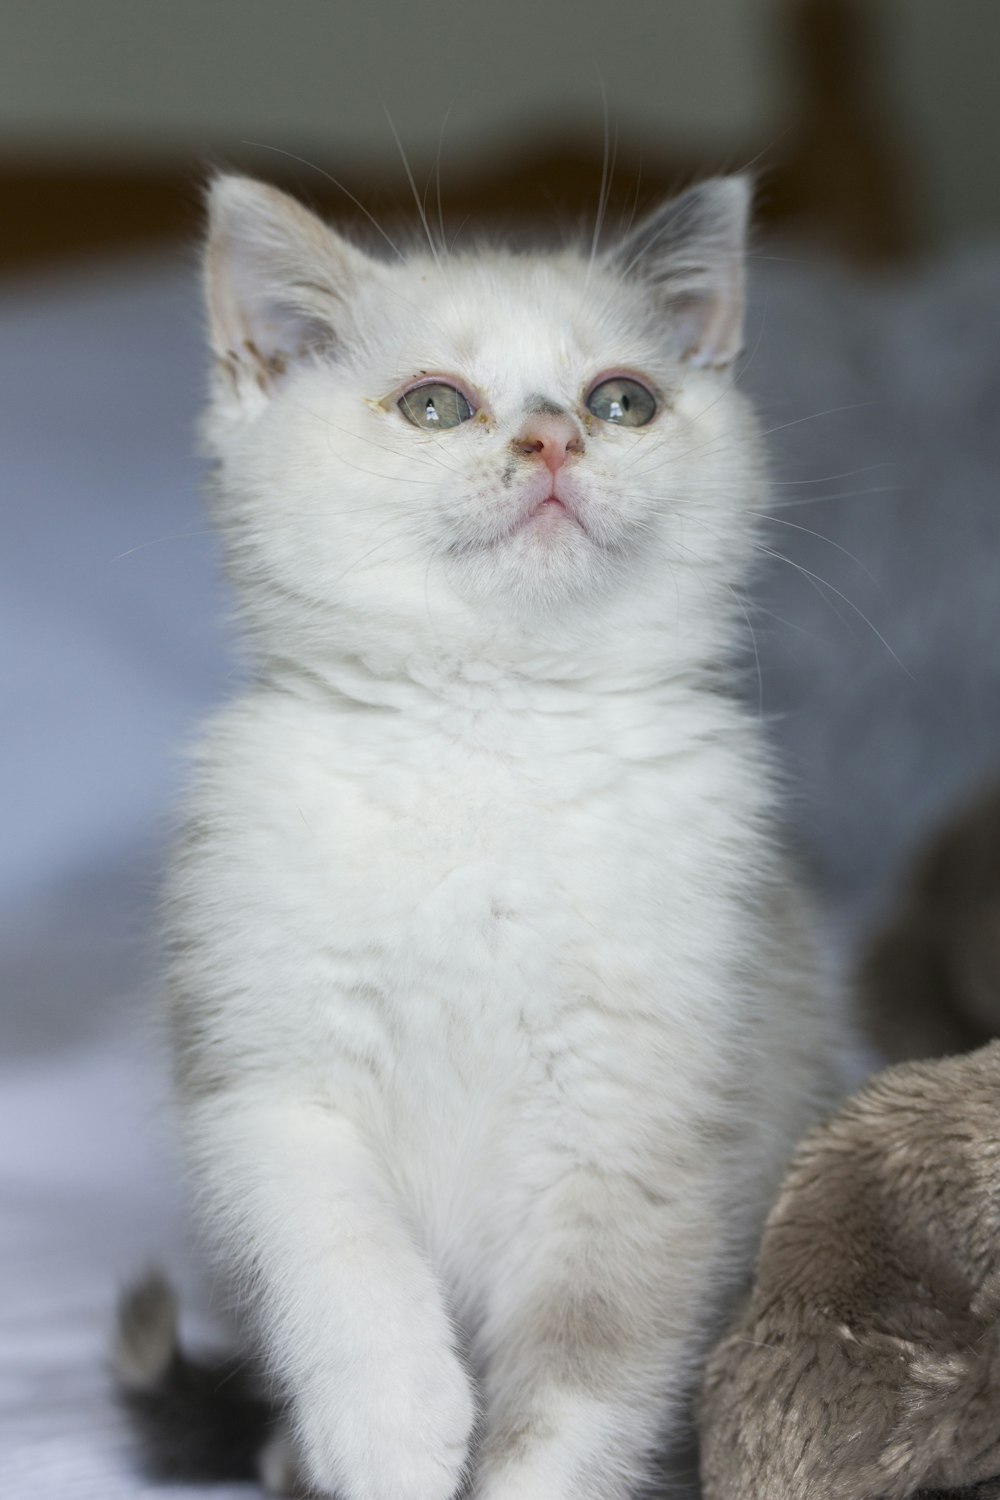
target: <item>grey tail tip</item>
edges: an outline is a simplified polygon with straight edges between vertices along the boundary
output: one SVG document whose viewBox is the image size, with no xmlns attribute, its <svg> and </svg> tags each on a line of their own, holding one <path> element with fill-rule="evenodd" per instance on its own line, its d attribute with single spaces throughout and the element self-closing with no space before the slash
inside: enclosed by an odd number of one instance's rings
<svg viewBox="0 0 1000 1500">
<path fill-rule="evenodd" d="M 177 1330 L 177 1303 L 172 1287 L 163 1274 L 154 1268 L 123 1291 L 119 1299 L 115 1331 L 111 1352 L 112 1371 L 121 1390 L 128 1392 L 153 1392 L 162 1388 L 179 1353 Z"/>
<path fill-rule="evenodd" d="M 120 1297 L 110 1352 L 111 1371 L 118 1402 L 128 1417 L 140 1470 L 154 1480 L 210 1483 L 258 1479 L 267 1453 L 275 1446 L 275 1411 L 260 1393 L 259 1381 L 245 1360 L 234 1356 L 190 1358 L 179 1341 L 177 1299 L 168 1280 L 154 1268 L 124 1290 Z"/>
</svg>

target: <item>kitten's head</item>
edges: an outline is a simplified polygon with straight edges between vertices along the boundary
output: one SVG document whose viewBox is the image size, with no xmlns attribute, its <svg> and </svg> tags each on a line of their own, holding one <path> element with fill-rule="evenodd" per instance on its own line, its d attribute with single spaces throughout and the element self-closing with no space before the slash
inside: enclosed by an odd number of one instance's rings
<svg viewBox="0 0 1000 1500">
<path fill-rule="evenodd" d="M 671 202 L 609 253 L 426 250 L 379 260 L 350 244 L 282 193 L 246 179 L 223 176 L 211 187 L 206 289 L 216 374 L 206 434 L 217 464 L 219 509 L 251 621 L 267 649 L 286 655 L 433 649 L 460 657 L 490 648 L 515 655 L 527 641 L 554 654 L 601 650 L 610 628 L 660 654 L 671 640 L 675 660 L 718 650 L 747 553 L 758 466 L 752 424 L 729 374 L 741 346 L 744 245 L 749 189 L 743 178 L 714 179 Z"/>
</svg>

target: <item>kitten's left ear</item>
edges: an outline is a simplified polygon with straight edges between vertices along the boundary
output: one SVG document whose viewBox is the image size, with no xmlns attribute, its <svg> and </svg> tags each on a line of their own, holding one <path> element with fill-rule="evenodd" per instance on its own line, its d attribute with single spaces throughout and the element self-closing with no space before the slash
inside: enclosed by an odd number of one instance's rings
<svg viewBox="0 0 1000 1500">
<path fill-rule="evenodd" d="M 745 277 L 744 260 L 752 187 L 746 175 L 711 179 L 674 198 L 631 233 L 610 257 L 620 274 L 644 277 L 668 321 L 667 329 L 675 355 L 701 366 L 724 367 L 732 363 L 742 349 Z"/>
<path fill-rule="evenodd" d="M 273 382 L 292 362 L 318 349 L 333 347 L 350 331 L 352 306 L 359 283 L 379 273 L 377 265 L 286 194 L 250 178 L 221 175 L 212 182 L 208 196 L 209 223 L 205 260 L 205 286 L 211 345 L 223 372 L 240 392 L 247 374 L 265 394 Z"/>
</svg>

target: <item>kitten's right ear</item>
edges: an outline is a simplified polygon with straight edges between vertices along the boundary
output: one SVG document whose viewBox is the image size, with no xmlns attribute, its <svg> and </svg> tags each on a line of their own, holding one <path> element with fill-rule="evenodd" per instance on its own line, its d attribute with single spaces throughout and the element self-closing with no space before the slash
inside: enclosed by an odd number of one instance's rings
<svg viewBox="0 0 1000 1500">
<path fill-rule="evenodd" d="M 696 186 L 666 204 L 613 251 L 610 258 L 621 274 L 643 277 L 665 321 L 673 351 L 679 357 L 696 365 L 724 368 L 730 365 L 742 349 L 744 304 L 744 258 L 752 189 L 748 176 L 713 178 Z"/>
<path fill-rule="evenodd" d="M 265 395 L 290 365 L 313 352 L 335 346 L 349 329 L 354 294 L 359 283 L 379 273 L 377 265 L 286 194 L 246 177 L 219 176 L 211 183 L 208 195 L 208 232 L 205 259 L 205 284 L 211 346 L 224 379 L 242 399 L 252 390 Z"/>
</svg>

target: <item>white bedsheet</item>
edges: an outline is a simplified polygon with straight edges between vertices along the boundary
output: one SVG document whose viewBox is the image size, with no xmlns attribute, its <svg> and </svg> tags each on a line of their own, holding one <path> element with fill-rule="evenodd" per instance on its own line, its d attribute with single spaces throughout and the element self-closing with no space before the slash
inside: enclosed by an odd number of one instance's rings
<svg viewBox="0 0 1000 1500">
<path fill-rule="evenodd" d="M 159 1062 L 145 1019 L 156 1003 L 148 929 L 180 742 L 236 673 L 225 632 L 216 546 L 205 530 L 191 439 L 202 379 L 194 272 L 179 262 L 139 261 L 10 288 L 0 297 L 0 652 L 4 675 L 0 778 L 4 793 L 0 888 L 0 1495 L 11 1500 L 114 1500 L 148 1494 L 252 1494 L 252 1489 L 155 1489 L 139 1479 L 107 1387 L 102 1353 L 117 1285 L 154 1258 L 183 1286 L 196 1337 L 211 1330 L 209 1285 L 189 1233 L 162 1120 Z M 791 502 L 769 542 L 833 588 L 771 558 L 752 610 L 763 696 L 791 771 L 794 832 L 829 894 L 845 942 L 882 897 L 908 844 L 959 791 L 1000 762 L 1000 422 L 1000 265 L 985 250 L 887 287 L 863 286 L 818 267 L 761 260 L 746 380 L 760 395 L 779 450 L 776 494 Z M 757 702 L 752 652 L 747 694 Z"/>
</svg>

